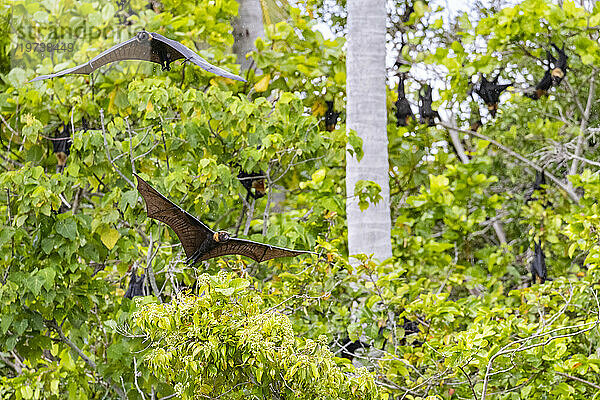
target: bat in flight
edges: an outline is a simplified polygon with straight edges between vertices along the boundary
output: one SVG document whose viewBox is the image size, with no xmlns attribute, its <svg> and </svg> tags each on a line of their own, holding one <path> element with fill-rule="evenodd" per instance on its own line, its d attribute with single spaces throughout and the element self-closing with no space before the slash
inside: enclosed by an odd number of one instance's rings
<svg viewBox="0 0 600 400">
<path fill-rule="evenodd" d="M 191 265 L 216 257 L 227 255 L 242 255 L 250 258 L 259 263 L 268 260 L 281 257 L 293 257 L 303 254 L 314 254 L 313 252 L 288 249 L 243 239 L 233 238 L 227 231 L 213 231 L 201 221 L 179 207 L 169 200 L 136 174 L 138 184 L 137 189 L 144 200 L 148 217 L 158 220 L 168 225 L 176 234 L 181 242 L 187 257 L 187 263 Z"/>
<path fill-rule="evenodd" d="M 135 37 L 124 42 L 116 45 L 98 55 L 88 62 L 53 74 L 37 76 L 28 82 L 30 82 L 53 78 L 69 74 L 89 74 L 100 67 L 110 63 L 125 60 L 138 60 L 154 62 L 161 65 L 163 70 L 170 71 L 170 64 L 175 61 L 181 59 L 185 61 L 190 61 L 204 69 L 217 75 L 236 80 L 245 82 L 244 78 L 212 65 L 186 46 L 176 41 L 167 38 L 157 33 L 152 32 L 140 31 Z"/>
</svg>

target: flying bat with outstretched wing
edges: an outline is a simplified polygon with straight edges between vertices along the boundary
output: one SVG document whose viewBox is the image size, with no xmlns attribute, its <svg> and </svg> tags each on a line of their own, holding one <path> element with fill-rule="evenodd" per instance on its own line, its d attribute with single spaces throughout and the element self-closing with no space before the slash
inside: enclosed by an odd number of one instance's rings
<svg viewBox="0 0 600 400">
<path fill-rule="evenodd" d="M 245 79 L 239 76 L 211 64 L 187 47 L 179 42 L 169 39 L 157 33 L 152 32 L 140 31 L 135 37 L 124 42 L 116 45 L 98 55 L 88 62 L 53 74 L 37 76 L 28 82 L 30 82 L 53 78 L 69 74 L 89 74 L 100 67 L 110 63 L 125 60 L 138 60 L 154 62 L 161 65 L 163 70 L 170 71 L 170 63 L 180 59 L 191 62 L 210 72 L 223 77 L 245 82 Z"/>
<path fill-rule="evenodd" d="M 187 261 L 190 265 L 216 257 L 227 255 L 240 255 L 248 257 L 259 263 L 275 258 L 284 257 L 293 257 L 303 254 L 314 254 L 313 252 L 288 249 L 243 239 L 233 238 L 228 232 L 212 230 L 198 219 L 182 209 L 169 200 L 136 174 L 138 184 L 137 189 L 144 200 L 148 217 L 158 220 L 168 225 L 176 234 L 181 242 L 187 257 Z"/>
</svg>

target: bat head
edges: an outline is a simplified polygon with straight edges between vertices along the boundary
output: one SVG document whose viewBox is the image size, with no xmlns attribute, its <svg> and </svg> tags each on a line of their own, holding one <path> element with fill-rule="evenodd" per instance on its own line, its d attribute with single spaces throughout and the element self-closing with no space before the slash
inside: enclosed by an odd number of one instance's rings
<svg viewBox="0 0 600 400">
<path fill-rule="evenodd" d="M 213 238 L 216 242 L 220 243 L 224 243 L 228 241 L 230 239 L 230 235 L 228 232 L 224 231 L 219 231 L 214 233 Z"/>
<path fill-rule="evenodd" d="M 565 75 L 565 72 L 560 68 L 556 68 L 551 71 L 552 81 L 554 85 L 558 85 L 561 82 Z"/>
<path fill-rule="evenodd" d="M 141 42 L 150 40 L 151 38 L 150 34 L 148 32 L 144 31 L 139 31 L 136 36 L 137 40 Z"/>
</svg>

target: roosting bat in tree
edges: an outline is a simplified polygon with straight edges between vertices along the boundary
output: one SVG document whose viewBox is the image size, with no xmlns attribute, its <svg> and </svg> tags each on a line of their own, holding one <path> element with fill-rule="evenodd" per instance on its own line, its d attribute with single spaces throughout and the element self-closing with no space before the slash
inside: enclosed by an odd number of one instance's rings
<svg viewBox="0 0 600 400">
<path fill-rule="evenodd" d="M 533 90 L 529 90 L 524 95 L 534 100 L 537 100 L 543 96 L 547 95 L 547 91 L 552 87 L 553 81 L 552 76 L 550 70 L 546 70 L 544 75 L 540 82 L 536 86 Z"/>
<path fill-rule="evenodd" d="M 404 81 L 405 79 L 405 74 L 401 73 L 399 77 L 398 94 L 398 98 L 395 104 L 396 108 L 395 115 L 397 119 L 396 126 L 406 126 L 410 123 L 410 119 L 414 119 L 414 115 L 412 110 L 410 104 L 406 98 L 405 93 Z"/>
<path fill-rule="evenodd" d="M 242 239 L 232 238 L 228 232 L 222 231 L 213 231 L 202 222 L 176 205 L 161 194 L 136 174 L 134 174 L 138 182 L 138 190 L 145 202 L 148 217 L 161 221 L 171 227 L 181 242 L 187 257 L 187 261 L 190 265 L 216 257 L 227 255 L 242 255 L 250 258 L 259 263 L 271 259 L 281 257 L 294 257 L 301 254 L 314 254 L 313 252 L 288 249 Z"/>
<path fill-rule="evenodd" d="M 72 144 L 71 132 L 70 125 L 62 123 L 58 128 L 53 139 L 52 138 L 53 151 L 58 161 L 56 169 L 56 173 L 62 173 L 65 167 L 67 159 L 70 153 L 70 148 Z"/>
<path fill-rule="evenodd" d="M 212 73 L 228 78 L 246 82 L 243 78 L 213 65 L 209 63 L 189 48 L 178 42 L 167 38 L 157 33 L 152 32 L 140 31 L 135 37 L 117 45 L 103 52 L 87 63 L 52 74 L 39 76 L 34 78 L 30 82 L 62 76 L 68 74 L 89 74 L 100 67 L 109 63 L 125 60 L 138 60 L 154 62 L 161 65 L 163 70 L 170 71 L 170 63 L 180 59 L 191 62 Z"/>
<path fill-rule="evenodd" d="M 545 255 L 541 246 L 541 242 L 534 242 L 534 256 L 532 261 L 530 265 L 530 271 L 532 275 L 532 284 L 537 283 L 537 277 L 539 277 L 542 284 L 546 281 L 547 277 L 547 270 L 545 260 Z"/>
<path fill-rule="evenodd" d="M 337 122 L 340 112 L 336 112 L 334 108 L 334 102 L 332 101 L 326 101 L 327 109 L 325 113 L 325 126 L 327 130 L 331 132 L 331 131 L 335 130 Z"/>
<path fill-rule="evenodd" d="M 548 61 L 553 67 L 551 71 L 551 77 L 554 85 L 557 86 L 559 85 L 566 74 L 567 70 L 567 56 L 564 50 L 564 43 L 562 49 L 560 49 L 553 43 L 551 43 L 552 47 L 557 51 L 558 55 L 558 61 L 547 49 L 547 57 Z"/>
<path fill-rule="evenodd" d="M 254 198 L 255 200 L 260 198 L 266 195 L 265 176 L 264 172 L 260 171 L 257 173 L 252 172 L 248 173 L 242 170 L 241 169 L 238 175 L 238 179 L 246 190 L 247 194 L 246 200 L 248 201 L 250 197 Z"/>
<path fill-rule="evenodd" d="M 432 110 L 432 89 L 430 86 L 426 86 L 424 95 L 423 96 L 420 90 L 419 95 L 419 108 L 420 118 L 419 123 L 423 124 L 427 124 L 429 126 L 436 126 L 435 118 L 440 118 L 440 117 L 437 111 Z"/>
<path fill-rule="evenodd" d="M 133 270 L 127 290 L 124 297 L 132 299 L 137 296 L 144 296 L 144 289 L 143 291 L 145 276 L 144 272 L 139 278 Z"/>
<path fill-rule="evenodd" d="M 488 81 L 483 75 L 481 80 L 474 90 L 482 99 L 486 105 L 492 117 L 495 117 L 497 111 L 499 99 L 500 94 L 508 87 L 512 84 L 505 84 L 499 85 L 498 82 L 499 76 L 496 76 L 492 81 Z"/>
</svg>

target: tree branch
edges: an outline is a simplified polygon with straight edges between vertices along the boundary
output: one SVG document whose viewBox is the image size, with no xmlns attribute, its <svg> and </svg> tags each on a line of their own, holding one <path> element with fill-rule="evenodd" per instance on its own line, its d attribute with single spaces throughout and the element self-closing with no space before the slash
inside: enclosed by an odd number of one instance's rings
<svg viewBox="0 0 600 400">
<path fill-rule="evenodd" d="M 491 138 L 475 131 L 467 131 L 450 126 L 444 123 L 439 124 L 447 129 L 453 129 L 459 132 L 472 135 L 484 140 L 488 141 L 508 154 L 516 158 L 539 172 L 544 172 L 545 176 L 554 182 L 563 190 L 567 193 L 574 203 L 579 204 L 579 198 L 575 192 L 569 187 L 563 183 L 557 178 L 555 176 L 516 152 L 506 146 Z"/>
<path fill-rule="evenodd" d="M 589 89 L 587 102 L 586 107 L 583 113 L 581 122 L 580 126 L 580 130 L 577 142 L 577 146 L 575 152 L 575 157 L 571 164 L 568 174 L 571 175 L 576 175 L 579 164 L 579 160 L 578 157 L 580 157 L 582 153 L 585 136 L 585 133 L 589 119 L 592 105 L 595 95 L 595 74 L 592 74 L 590 81 L 590 85 Z M 569 187 L 573 187 L 569 181 Z"/>
<path fill-rule="evenodd" d="M 82 359 L 94 372 L 98 372 L 96 363 L 89 358 L 84 352 L 65 336 L 61 328 L 57 323 L 55 319 L 51 320 L 45 320 L 45 324 L 50 330 L 54 330 L 58 335 L 60 340 L 69 347 L 82 358 Z M 104 378 L 108 384 L 119 396 L 122 400 L 127 400 L 127 396 L 123 390 L 114 384 L 110 378 Z"/>
<path fill-rule="evenodd" d="M 131 180 L 124 176 L 122 172 L 121 172 L 113 161 L 110 155 L 105 129 L 103 109 L 100 109 L 101 125 L 104 141 L 105 152 L 107 157 L 109 161 L 113 167 L 122 178 L 136 191 L 136 187 Z"/>
</svg>

